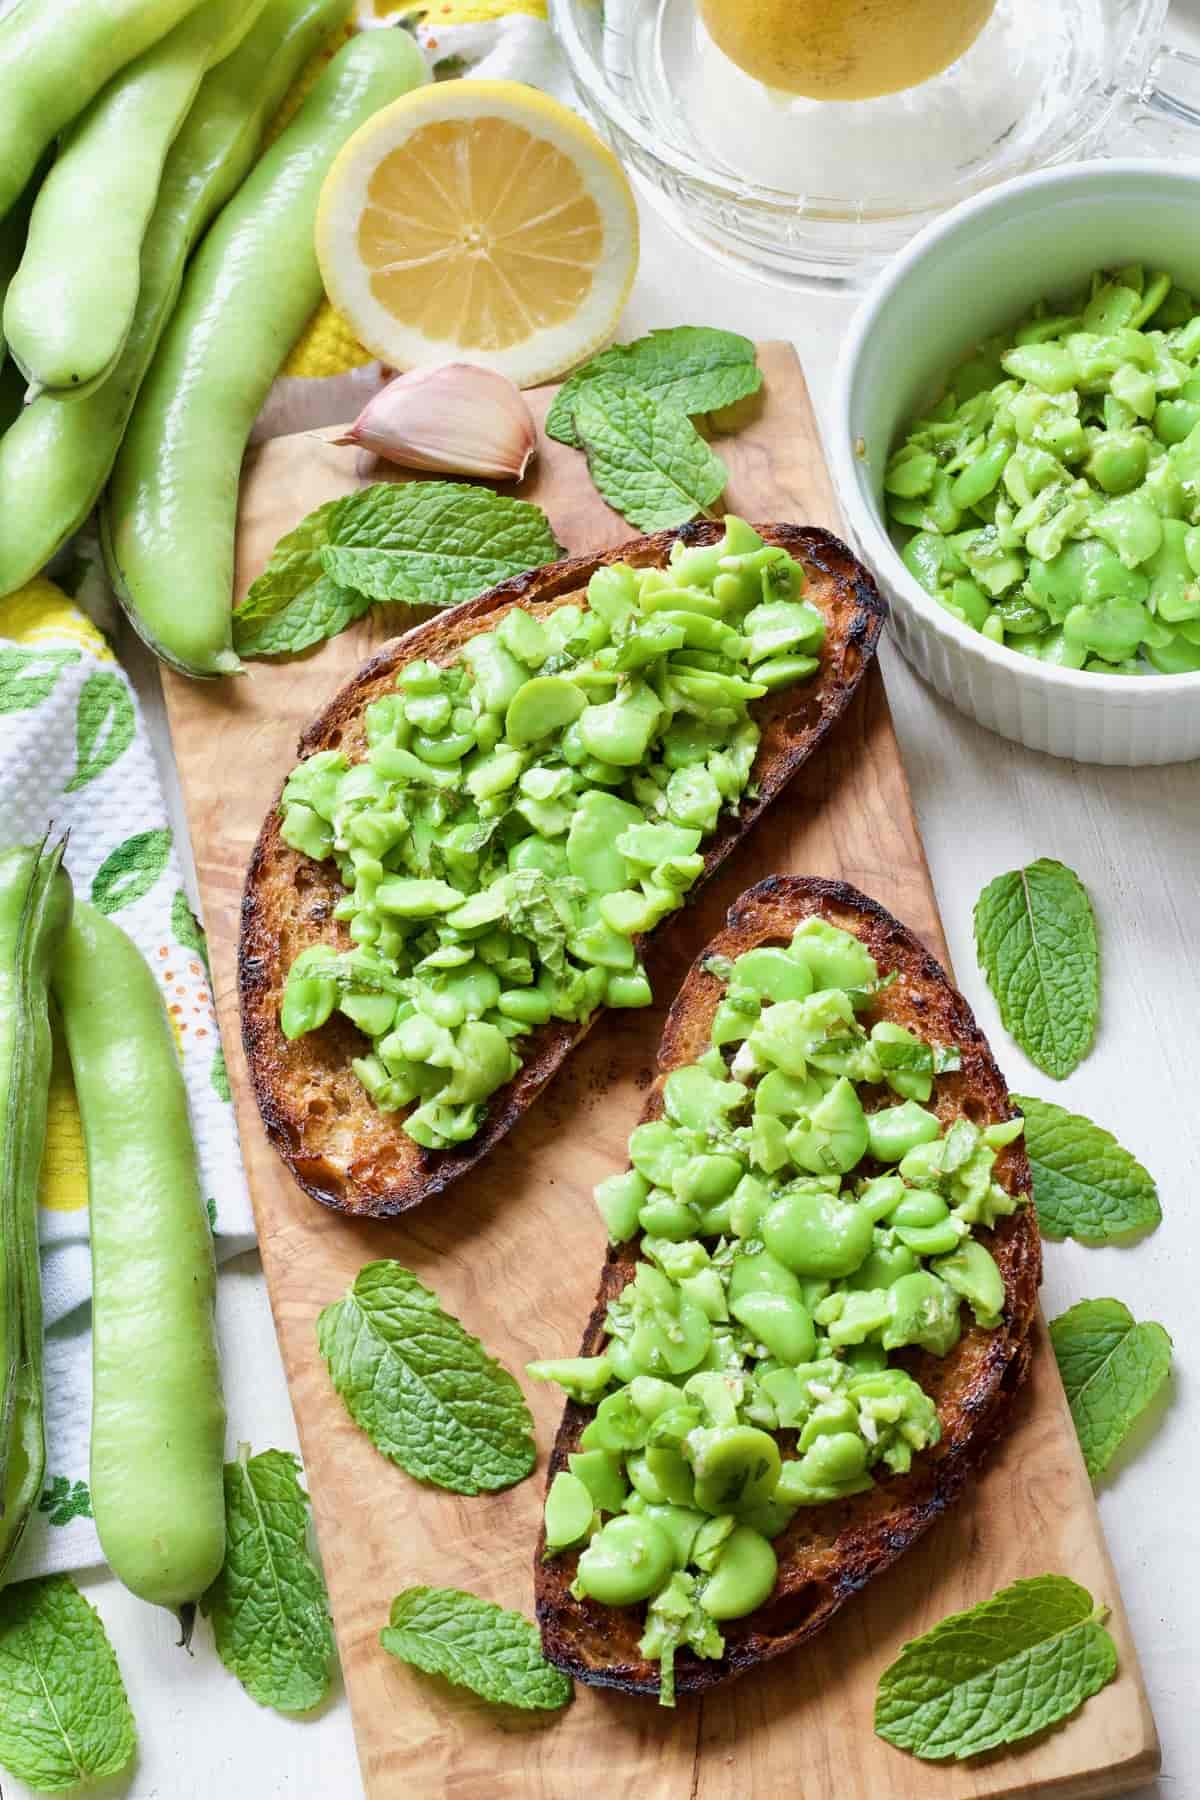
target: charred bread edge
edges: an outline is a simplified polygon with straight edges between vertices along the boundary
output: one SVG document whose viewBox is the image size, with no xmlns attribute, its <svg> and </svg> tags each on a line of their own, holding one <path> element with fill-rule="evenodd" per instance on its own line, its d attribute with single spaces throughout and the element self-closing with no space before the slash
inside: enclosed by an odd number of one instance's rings
<svg viewBox="0 0 1200 1800">
<path fill-rule="evenodd" d="M 420 1151 L 403 1183 L 351 1202 L 344 1196 L 349 1183 L 335 1184 L 305 1163 L 302 1130 L 288 1110 L 286 1096 L 272 1076 L 281 1030 L 269 1004 L 274 938 L 268 910 L 260 903 L 259 890 L 266 871 L 281 849 L 278 799 L 265 819 L 248 868 L 241 909 L 238 972 L 244 1051 L 255 1095 L 268 1138 L 304 1191 L 332 1209 L 366 1217 L 394 1217 L 438 1194 L 472 1167 L 511 1129 L 588 1031 L 600 1012 L 581 1025 L 556 1020 L 530 1034 L 521 1070 L 493 1096 L 480 1131 L 462 1151 Z M 809 736 L 774 761 L 762 778 L 758 796 L 733 817 L 724 815 L 705 853 L 705 867 L 693 895 L 719 867 L 847 709 L 872 660 L 886 614 L 886 604 L 869 574 L 841 541 L 825 529 L 763 523 L 755 527 L 767 541 L 782 546 L 835 583 L 856 608 L 850 626 L 836 641 L 838 678 L 821 698 L 820 718 Z M 311 754 L 361 709 L 363 689 L 420 656 L 453 647 L 476 632 L 457 634 L 457 627 L 479 621 L 521 599 L 553 600 L 582 589 L 598 568 L 624 559 L 645 566 L 664 561 L 675 539 L 693 547 L 718 541 L 724 526 L 702 520 L 681 528 L 631 540 L 601 555 L 568 559 L 515 577 L 474 600 L 441 613 L 385 645 L 346 683 L 298 741 L 299 756 Z M 799 692 L 810 704 L 830 677 L 828 668 Z M 839 675 L 848 652 L 855 665 Z"/>
<path fill-rule="evenodd" d="M 1014 1396 L 1026 1376 L 1031 1356 L 1030 1337 L 1041 1273 L 1041 1252 L 1029 1166 L 1021 1139 L 1004 1152 L 1009 1189 L 1026 1195 L 1027 1203 L 997 1225 L 992 1248 L 1001 1248 L 1006 1288 L 1004 1322 L 991 1333 L 983 1366 L 959 1404 L 963 1418 L 945 1453 L 919 1457 L 910 1475 L 889 1478 L 900 1499 L 892 1512 L 849 1527 L 834 1540 L 838 1553 L 831 1575 L 805 1582 L 795 1594 L 775 1595 L 758 1612 L 724 1627 L 728 1651 L 720 1660 L 705 1661 L 682 1651 L 676 1659 L 676 1693 L 698 1694 L 784 1653 L 818 1632 L 853 1595 L 898 1560 L 960 1494 L 967 1478 L 1006 1427 Z M 775 876 L 746 891 L 730 909 L 726 927 L 698 957 L 679 990 L 664 1027 L 656 1077 L 641 1115 L 642 1121 L 660 1116 L 665 1076 L 696 1054 L 696 1046 L 679 1043 L 708 1023 L 723 985 L 702 966 L 712 954 L 737 954 L 814 914 L 826 916 L 836 907 L 859 915 L 861 935 L 884 970 L 894 967 L 916 984 L 934 985 L 944 1004 L 937 1018 L 939 1040 L 957 1043 L 976 1098 L 986 1099 L 998 1117 L 1014 1116 L 1005 1082 L 967 1003 L 920 941 L 882 906 L 847 884 L 818 878 Z M 643 1661 L 600 1666 L 581 1655 L 566 1610 L 562 1557 L 543 1563 L 543 1532 L 535 1556 L 537 1612 L 547 1659 L 582 1682 L 632 1693 L 658 1695 L 658 1665 Z M 599 1297 L 584 1333 L 580 1354 L 594 1354 L 599 1346 L 608 1298 L 628 1281 L 639 1257 L 630 1244 L 608 1249 Z M 568 1401 L 548 1464 L 547 1486 L 563 1467 L 592 1411 Z"/>
</svg>

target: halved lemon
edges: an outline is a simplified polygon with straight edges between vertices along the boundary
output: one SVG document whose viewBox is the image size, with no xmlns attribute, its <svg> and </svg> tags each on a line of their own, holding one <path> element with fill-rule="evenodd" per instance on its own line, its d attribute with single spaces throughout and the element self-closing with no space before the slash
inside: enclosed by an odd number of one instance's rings
<svg viewBox="0 0 1200 1800">
<path fill-rule="evenodd" d="M 612 335 L 632 284 L 638 260 L 638 214 L 629 184 L 614 155 L 580 118 L 539 91 L 519 83 L 461 80 L 420 87 L 377 113 L 345 144 L 325 181 L 317 216 L 316 247 L 327 294 L 370 351 L 400 370 L 460 359 L 497 370 L 524 387 L 551 380 L 584 359 Z"/>
</svg>

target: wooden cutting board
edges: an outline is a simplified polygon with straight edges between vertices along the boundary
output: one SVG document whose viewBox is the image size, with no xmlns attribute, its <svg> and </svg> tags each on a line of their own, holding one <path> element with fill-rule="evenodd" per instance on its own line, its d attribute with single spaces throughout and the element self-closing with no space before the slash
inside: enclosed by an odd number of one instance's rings
<svg viewBox="0 0 1200 1800">
<path fill-rule="evenodd" d="M 460 1586 L 530 1614 L 533 1554 L 558 1391 L 527 1382 L 543 1462 L 530 1480 L 500 1496 L 463 1498 L 419 1485 L 378 1455 L 348 1418 L 316 1353 L 315 1320 L 369 1259 L 392 1256 L 419 1273 L 452 1312 L 515 1372 L 530 1358 L 576 1353 L 605 1248 L 591 1186 L 620 1163 L 650 1075 L 662 1010 L 605 1017 L 519 1128 L 455 1188 L 398 1224 L 351 1223 L 299 1191 L 266 1143 L 242 1060 L 235 977 L 239 904 L 245 867 L 262 818 L 294 760 L 299 731 L 383 639 L 411 622 L 403 608 L 377 612 L 314 653 L 217 685 L 165 677 L 168 705 L 211 947 L 215 990 L 272 1305 L 302 1443 L 366 1787 L 371 1800 L 449 1795 L 571 1800 L 601 1791 L 652 1800 L 958 1800 L 1053 1794 L 1062 1800 L 1118 1795 L 1149 1779 L 1159 1764 L 1157 1738 L 1129 1630 L 1043 1324 L 1013 1430 L 961 1504 L 807 1647 L 676 1711 L 584 1687 L 561 1717 L 500 1714 L 465 1692 L 396 1664 L 377 1643 L 393 1594 L 414 1583 Z M 876 1678 L 907 1639 L 1016 1578 L 1049 1571 L 1068 1573 L 1109 1604 L 1121 1674 L 1073 1720 L 1030 1748 L 949 1767 L 918 1763 L 872 1735 Z M 946 960 L 946 948 L 882 685 L 874 672 L 841 725 L 703 897 L 677 921 L 657 987 L 663 1004 L 740 891 L 773 871 L 843 877 L 882 901 Z M 790 346 L 764 345 L 765 398 L 755 417 L 718 446 L 731 471 L 727 505 L 750 518 L 832 524 L 836 511 L 802 374 Z M 355 453 L 304 434 L 267 443 L 247 458 L 241 496 L 237 594 L 260 572 L 277 538 L 317 504 L 356 486 Z M 548 441 L 521 493 L 541 503 L 569 552 L 597 551 L 631 535 L 592 490 L 582 455 Z M 553 395 L 549 388 L 529 396 L 540 419 Z M 254 1380 L 252 1369 L 229 1368 L 229 1384 Z"/>
</svg>

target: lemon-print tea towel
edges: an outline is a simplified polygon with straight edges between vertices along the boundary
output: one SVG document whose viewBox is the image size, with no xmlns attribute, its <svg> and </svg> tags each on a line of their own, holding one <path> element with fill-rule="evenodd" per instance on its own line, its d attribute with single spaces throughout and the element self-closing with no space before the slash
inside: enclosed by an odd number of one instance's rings
<svg viewBox="0 0 1200 1800">
<path fill-rule="evenodd" d="M 70 832 L 66 859 L 77 893 L 117 922 L 137 944 L 160 983 L 184 1073 L 218 1261 L 252 1245 L 254 1232 L 213 1006 L 203 933 L 185 891 L 152 752 L 132 686 L 100 631 L 60 588 L 41 578 L 0 602 L 0 847 L 36 841 L 48 830 Z M 39 1217 L 46 1330 L 47 1481 L 12 1572 L 17 1579 L 44 1572 L 86 1567 L 101 1562 L 87 1485 L 91 1387 L 90 1298 L 86 1166 L 67 1060 L 56 1043 Z"/>
</svg>

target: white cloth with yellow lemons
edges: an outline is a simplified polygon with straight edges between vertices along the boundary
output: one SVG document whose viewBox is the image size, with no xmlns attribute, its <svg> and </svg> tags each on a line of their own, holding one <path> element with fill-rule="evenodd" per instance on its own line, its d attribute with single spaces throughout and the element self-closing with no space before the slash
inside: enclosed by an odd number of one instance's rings
<svg viewBox="0 0 1200 1800">
<path fill-rule="evenodd" d="M 254 1231 L 211 994 L 203 934 L 184 889 L 159 777 L 135 694 L 105 637 L 61 587 L 41 578 L 0 601 L 0 848 L 70 832 L 66 861 L 76 890 L 130 935 L 155 973 L 172 1025 L 183 1071 L 218 1261 L 254 1244 Z M 86 1567 L 103 1561 L 91 1516 L 88 1481 L 91 1392 L 90 1273 L 86 1161 L 67 1060 L 56 1036 L 48 1133 L 41 1177 L 39 1217 L 45 1321 L 46 1483 L 14 1564 L 13 1578 Z"/>
</svg>

